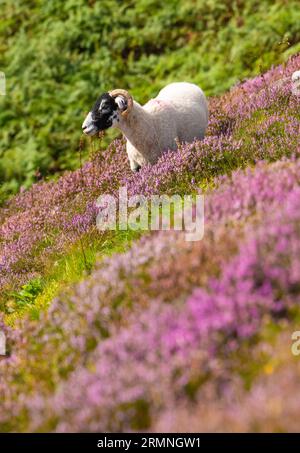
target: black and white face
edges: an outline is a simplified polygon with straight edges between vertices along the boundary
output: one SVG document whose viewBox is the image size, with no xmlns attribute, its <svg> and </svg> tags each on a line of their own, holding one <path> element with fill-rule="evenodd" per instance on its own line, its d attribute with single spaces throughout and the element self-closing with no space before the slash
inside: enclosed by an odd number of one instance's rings
<svg viewBox="0 0 300 453">
<path fill-rule="evenodd" d="M 111 127 L 116 125 L 119 121 L 119 112 L 126 107 L 124 98 L 120 96 L 114 98 L 108 93 L 103 93 L 97 100 L 92 109 L 88 114 L 82 125 L 83 132 L 87 135 L 94 135 L 99 132 L 107 129 Z"/>
</svg>

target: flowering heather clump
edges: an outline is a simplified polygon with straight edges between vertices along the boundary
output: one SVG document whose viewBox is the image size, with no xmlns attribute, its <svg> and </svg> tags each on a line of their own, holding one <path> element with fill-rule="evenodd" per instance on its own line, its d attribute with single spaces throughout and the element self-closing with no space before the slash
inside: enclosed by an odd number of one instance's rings
<svg viewBox="0 0 300 453">
<path fill-rule="evenodd" d="M 94 161 L 86 163 L 82 169 L 65 175 L 56 182 L 36 184 L 30 191 L 22 192 L 0 211 L 2 223 L 1 228 L 1 284 L 4 289 L 8 285 L 22 283 L 32 276 L 38 274 L 50 254 L 56 256 L 64 250 L 64 246 L 76 242 L 81 234 L 94 227 L 95 212 L 93 212 L 94 202 L 98 194 L 114 188 L 126 171 L 124 151 L 122 142 L 116 141 L 103 156 L 98 156 Z"/>
<path fill-rule="evenodd" d="M 241 380 L 231 378 L 221 392 L 217 391 L 215 386 L 208 382 L 204 385 L 198 395 L 196 402 L 185 402 L 167 410 L 163 413 L 150 429 L 157 432 L 299 432 L 299 401 L 298 394 L 300 363 L 299 358 L 291 355 L 290 347 L 291 343 L 290 336 L 291 329 L 285 326 L 284 333 L 280 334 L 274 346 L 264 341 L 255 347 L 252 353 L 252 360 L 264 361 L 263 374 L 255 380 L 249 392 L 246 391 Z"/>
<path fill-rule="evenodd" d="M 206 221 L 215 224 L 222 222 L 244 220 L 248 217 L 256 212 L 260 212 L 264 211 L 266 206 L 271 208 L 285 203 L 286 194 L 300 184 L 300 161 L 293 157 L 290 159 L 283 159 L 269 166 L 264 162 L 260 162 L 253 168 L 249 168 L 244 171 L 238 170 L 234 172 L 230 178 L 226 176 L 221 176 L 215 180 L 215 188 L 207 196 L 205 207 L 205 211 Z"/>
</svg>

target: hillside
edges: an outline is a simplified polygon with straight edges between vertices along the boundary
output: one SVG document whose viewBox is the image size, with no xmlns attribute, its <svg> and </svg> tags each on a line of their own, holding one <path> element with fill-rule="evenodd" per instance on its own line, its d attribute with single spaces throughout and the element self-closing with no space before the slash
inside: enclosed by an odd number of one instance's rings
<svg viewBox="0 0 300 453">
<path fill-rule="evenodd" d="M 66 174 L 55 181 L 38 183 L 11 199 L 0 209 L 1 307 L 10 355 L 0 362 L 0 431 L 16 431 L 103 432 L 137 430 L 178 431 L 185 430 L 226 431 L 299 431 L 297 387 L 300 362 L 290 353 L 291 335 L 299 323 L 300 213 L 300 170 L 299 149 L 300 123 L 299 97 L 291 88 L 291 74 L 300 67 L 300 55 L 295 55 L 288 62 L 240 84 L 224 94 L 210 99 L 210 121 L 207 136 L 204 140 L 181 146 L 178 152 L 165 154 L 156 165 L 145 167 L 137 174 L 130 174 L 127 164 L 124 143 L 116 139 L 106 151 L 94 150 L 90 160 L 77 170 Z M 174 194 L 205 193 L 205 235 L 202 241 L 186 242 L 181 232 L 122 232 L 100 233 L 96 228 L 96 199 L 103 192 L 116 194 L 120 185 L 126 185 L 129 194 Z"/>
<path fill-rule="evenodd" d="M 101 92 L 117 87 L 127 88 L 141 102 L 145 102 L 169 81 L 186 80 L 199 83 L 208 95 L 217 95 L 247 77 L 261 73 L 273 65 L 281 63 L 300 50 L 300 5 L 298 0 L 225 0 L 174 0 L 166 2 L 155 0 L 126 1 L 112 0 L 99 1 L 71 0 L 64 1 L 24 0 L 16 2 L 1 0 L 0 70 L 5 72 L 7 80 L 7 96 L 0 96 L 0 166 L 1 200 L 16 192 L 21 186 L 28 187 L 42 177 L 52 177 L 66 169 L 79 168 L 78 148 L 82 121 L 86 112 Z M 115 135 L 109 134 L 102 146 L 103 150 Z M 89 150 L 87 146 L 82 152 L 82 158 L 86 160 Z"/>
</svg>

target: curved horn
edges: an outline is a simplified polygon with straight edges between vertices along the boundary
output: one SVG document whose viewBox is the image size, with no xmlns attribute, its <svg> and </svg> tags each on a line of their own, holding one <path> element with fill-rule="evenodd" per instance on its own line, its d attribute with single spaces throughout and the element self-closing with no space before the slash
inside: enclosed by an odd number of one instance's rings
<svg viewBox="0 0 300 453">
<path fill-rule="evenodd" d="M 125 90 L 121 89 L 116 89 L 109 92 L 109 95 L 115 98 L 120 95 L 124 97 L 126 99 L 127 103 L 127 109 L 120 113 L 123 117 L 127 117 L 133 106 L 133 99 L 131 95 Z"/>
</svg>

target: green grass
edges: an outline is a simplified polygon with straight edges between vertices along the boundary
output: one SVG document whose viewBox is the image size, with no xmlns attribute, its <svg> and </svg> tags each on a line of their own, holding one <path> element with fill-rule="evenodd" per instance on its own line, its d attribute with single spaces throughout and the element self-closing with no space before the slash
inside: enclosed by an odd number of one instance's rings
<svg viewBox="0 0 300 453">
<path fill-rule="evenodd" d="M 5 307 L 4 321 L 9 325 L 13 326 L 17 319 L 27 314 L 33 319 L 38 319 L 41 311 L 47 308 L 53 299 L 72 284 L 76 283 L 83 279 L 87 278 L 96 261 L 101 261 L 105 256 L 109 256 L 115 253 L 122 253 L 130 247 L 133 241 L 140 237 L 141 231 L 126 230 L 128 231 L 117 231 L 106 234 L 104 240 L 96 237 L 90 238 L 88 246 L 84 245 L 84 241 L 74 244 L 63 257 L 59 257 L 56 261 L 49 261 L 48 266 L 43 276 L 32 280 L 26 283 L 19 292 L 8 293 L 2 302 Z"/>
</svg>

